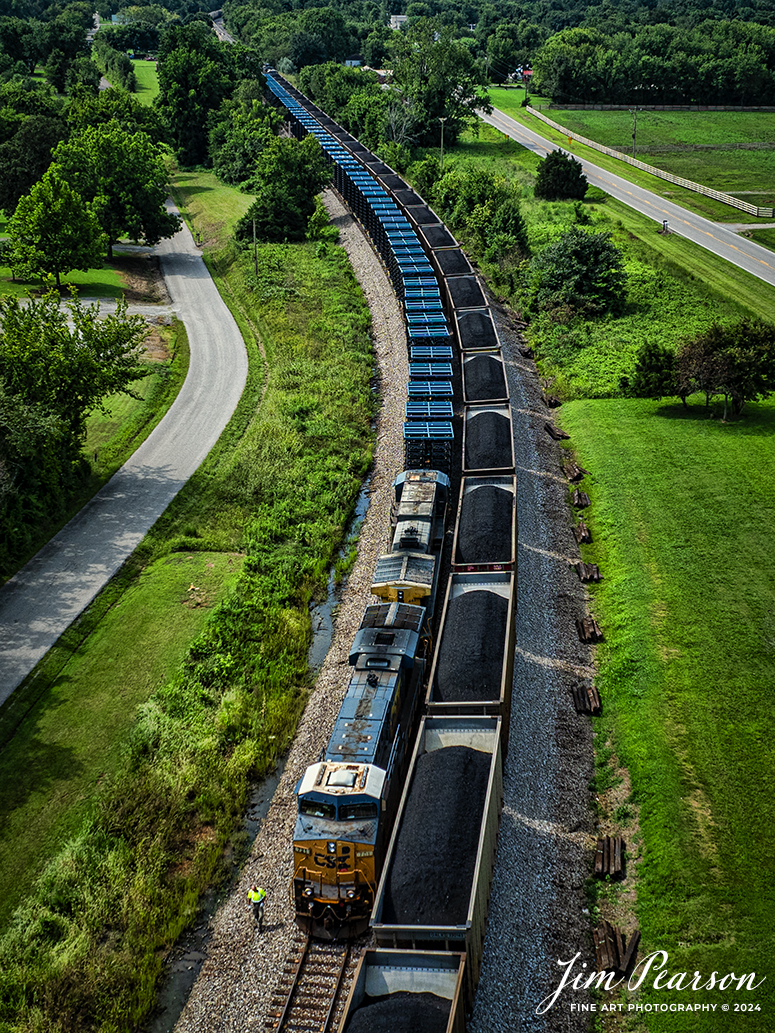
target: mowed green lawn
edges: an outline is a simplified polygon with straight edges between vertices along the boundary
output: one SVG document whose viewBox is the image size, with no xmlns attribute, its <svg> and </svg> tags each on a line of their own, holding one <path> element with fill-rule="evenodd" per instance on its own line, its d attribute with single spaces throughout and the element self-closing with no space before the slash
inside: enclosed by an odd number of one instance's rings
<svg viewBox="0 0 775 1033">
<path fill-rule="evenodd" d="M 159 93 L 159 87 L 155 61 L 137 60 L 133 62 L 133 67 L 137 81 L 137 90 L 135 94 L 142 104 L 150 106 Z"/>
<path fill-rule="evenodd" d="M 0 722 L 0 783 L 5 787 L 0 798 L 0 822 L 4 831 L 0 841 L 0 862 L 5 890 L 0 901 L 0 924 L 4 924 L 31 887 L 48 860 L 77 831 L 93 805 L 93 794 L 104 778 L 111 778 L 119 761 L 122 742 L 137 719 L 139 709 L 156 686 L 171 678 L 190 644 L 241 569 L 242 557 L 236 554 L 201 552 L 172 554 L 151 565 L 109 611 L 92 635 L 75 652 L 47 693 L 36 701 L 18 729 L 16 708 L 5 707 Z"/>
<path fill-rule="evenodd" d="M 774 152 L 770 150 L 747 151 L 731 148 L 719 151 L 686 150 L 655 154 L 637 153 L 640 159 L 657 167 L 704 185 L 733 194 L 751 190 L 756 192 L 741 194 L 741 199 L 763 206 L 775 206 L 775 190 L 773 186 Z M 492 87 L 488 92 L 492 105 L 583 160 L 589 161 L 707 218 L 721 222 L 765 222 L 711 198 L 677 186 L 579 143 L 551 128 L 521 107 L 524 91 Z M 549 100 L 531 95 L 531 103 L 558 124 L 607 146 L 618 147 L 627 153 L 631 145 L 632 117 L 628 112 L 578 111 L 559 109 L 545 110 Z M 668 143 L 679 147 L 683 131 L 686 146 L 693 141 L 696 127 L 705 125 L 706 143 L 723 142 L 723 122 L 716 116 L 756 116 L 748 131 L 762 140 L 775 141 L 775 113 L 697 112 L 656 113 L 642 112 L 638 122 L 638 145 L 645 141 L 647 120 L 657 115 L 686 115 L 686 121 L 672 127 Z M 620 125 L 622 115 L 628 116 L 630 129 L 623 143 Z M 744 142 L 756 142 L 745 136 Z M 645 128 L 641 139 L 641 122 Z"/>
<path fill-rule="evenodd" d="M 755 973 L 768 979 L 757 992 L 722 996 L 718 991 L 653 994 L 653 1001 L 756 1001 L 764 1011 L 745 1016 L 745 1030 L 772 1031 L 775 1000 L 775 891 L 772 884 L 775 828 L 771 815 L 775 788 L 775 748 L 772 735 L 775 657 L 775 402 L 753 404 L 739 422 L 724 425 L 696 397 L 690 409 L 665 401 L 608 400 L 567 402 L 559 412 L 580 461 L 592 473 L 582 482 L 593 503 L 584 515 L 593 532 L 593 544 L 583 549 L 586 561 L 599 563 L 605 580 L 591 588 L 593 607 L 607 639 L 599 649 L 599 686 L 604 709 L 597 732 L 611 737 L 621 761 L 629 768 L 644 841 L 644 860 L 639 869 L 638 912 L 646 950 L 667 950 L 670 971 Z M 718 1016 L 662 1013 L 647 1024 L 660 1033 L 723 1029 Z"/>
</svg>

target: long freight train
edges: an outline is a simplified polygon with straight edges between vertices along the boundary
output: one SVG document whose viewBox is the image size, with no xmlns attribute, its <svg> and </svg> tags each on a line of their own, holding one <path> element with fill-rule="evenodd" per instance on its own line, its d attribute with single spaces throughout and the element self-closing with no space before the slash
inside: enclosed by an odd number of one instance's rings
<svg viewBox="0 0 775 1033">
<path fill-rule="evenodd" d="M 404 428 L 405 470 L 395 481 L 391 551 L 378 559 L 371 590 L 382 603 L 367 607 L 349 658 L 354 669 L 333 733 L 322 758 L 310 766 L 298 784 L 292 891 L 298 923 L 318 938 L 351 936 L 371 925 L 379 948 L 361 958 L 339 1033 L 373 1029 L 462 1031 L 478 977 L 502 800 L 502 758 L 508 738 L 515 637 L 516 487 L 509 393 L 495 322 L 474 270 L 445 225 L 405 181 L 273 70 L 266 81 L 297 138 L 313 133 L 333 165 L 333 183 L 372 240 L 403 306 L 408 340 L 410 376 Z M 445 519 L 452 492 L 459 498 L 450 564 L 445 561 Z M 447 581 L 439 628 L 431 634 L 437 588 Z"/>
</svg>

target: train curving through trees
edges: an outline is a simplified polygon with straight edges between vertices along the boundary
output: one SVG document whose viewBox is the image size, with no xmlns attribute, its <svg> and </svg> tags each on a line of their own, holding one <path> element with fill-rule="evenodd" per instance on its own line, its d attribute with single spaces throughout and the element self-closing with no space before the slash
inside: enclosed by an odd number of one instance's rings
<svg viewBox="0 0 775 1033">
<path fill-rule="evenodd" d="M 404 428 L 405 470 L 395 480 L 390 551 L 378 558 L 371 591 L 381 602 L 367 607 L 352 647 L 347 692 L 324 755 L 309 765 L 297 788 L 292 895 L 298 924 L 311 940 L 340 941 L 371 928 L 378 948 L 362 955 L 337 1029 L 342 1033 L 423 1030 L 460 1033 L 478 980 L 502 798 L 502 762 L 508 739 L 515 640 L 516 570 L 516 483 L 508 384 L 494 318 L 475 272 L 445 224 L 400 176 L 302 95 L 280 75 L 270 69 L 266 83 L 296 137 L 314 134 L 332 164 L 334 185 L 365 230 L 388 274 L 405 313 L 410 368 Z M 334 1011 L 329 1007 L 322 1029 L 328 1029 Z M 447 514 L 457 499 L 454 527 Z"/>
</svg>

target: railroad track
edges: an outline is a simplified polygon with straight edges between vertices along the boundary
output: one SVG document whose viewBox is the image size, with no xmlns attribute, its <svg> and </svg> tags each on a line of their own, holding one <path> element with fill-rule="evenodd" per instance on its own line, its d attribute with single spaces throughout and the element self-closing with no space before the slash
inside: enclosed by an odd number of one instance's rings
<svg viewBox="0 0 775 1033">
<path fill-rule="evenodd" d="M 343 1009 L 344 1001 L 343 985 L 351 960 L 351 943 L 322 942 L 299 936 L 291 947 L 273 997 L 266 1023 L 267 1033 L 331 1033 Z"/>
</svg>

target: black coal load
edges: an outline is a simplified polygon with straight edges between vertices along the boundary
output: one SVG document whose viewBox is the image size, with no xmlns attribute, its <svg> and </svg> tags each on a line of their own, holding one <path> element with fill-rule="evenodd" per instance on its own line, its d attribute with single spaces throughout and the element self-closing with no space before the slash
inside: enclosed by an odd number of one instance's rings
<svg viewBox="0 0 775 1033">
<path fill-rule="evenodd" d="M 438 216 L 433 213 L 427 206 L 419 204 L 412 207 L 406 213 L 411 216 L 417 225 L 428 225 L 438 223 Z"/>
<path fill-rule="evenodd" d="M 506 398 L 506 385 L 503 364 L 499 358 L 491 355 L 481 354 L 466 361 L 464 366 L 465 378 L 465 389 L 467 400 L 474 401 L 501 400 Z"/>
<path fill-rule="evenodd" d="M 491 485 L 483 485 L 464 494 L 460 517 L 455 562 L 474 564 L 509 562 L 512 558 L 513 495 L 502 488 Z"/>
<path fill-rule="evenodd" d="M 441 250 L 436 253 L 435 258 L 443 275 L 447 276 L 466 275 L 470 275 L 471 271 L 471 266 L 464 254 L 460 249 L 455 248 L 448 250 Z"/>
<path fill-rule="evenodd" d="M 511 467 L 513 460 L 510 423 L 506 417 L 495 411 L 486 411 L 466 420 L 465 469 L 473 470 L 505 469 Z"/>
<path fill-rule="evenodd" d="M 377 998 L 364 998 L 365 1002 L 352 1015 L 347 1025 L 345 1033 L 445 1033 L 449 1021 L 450 1001 L 429 993 L 400 992 Z"/>
<path fill-rule="evenodd" d="M 382 916 L 383 923 L 440 926 L 461 925 L 466 922 L 473 880 L 480 829 L 480 817 L 483 812 L 491 755 L 465 746 L 451 746 L 427 753 L 418 758 L 386 885 Z"/>
<path fill-rule="evenodd" d="M 401 177 L 395 174 L 388 174 L 380 177 L 382 182 L 387 189 L 392 190 L 406 188 L 407 184 Z"/>
<path fill-rule="evenodd" d="M 447 286 L 454 305 L 456 309 L 480 308 L 486 305 L 486 300 L 479 284 L 475 277 L 470 276 L 448 278 Z"/>
<path fill-rule="evenodd" d="M 376 160 L 374 163 L 369 162 L 369 168 L 375 175 L 384 176 L 392 173 L 390 167 L 383 163 Z"/>
<path fill-rule="evenodd" d="M 473 311 L 464 313 L 458 317 L 458 326 L 462 349 L 483 348 L 497 347 L 498 343 L 493 324 L 488 312 Z"/>
<path fill-rule="evenodd" d="M 398 203 L 406 207 L 410 207 L 423 204 L 421 196 L 411 189 L 401 189 L 394 191 L 394 197 Z"/>
<path fill-rule="evenodd" d="M 442 224 L 423 227 L 423 234 L 430 248 L 434 249 L 441 248 L 454 247 L 456 242 L 450 233 Z"/>
<path fill-rule="evenodd" d="M 502 665 L 508 615 L 508 600 L 493 591 L 479 590 L 466 592 L 450 601 L 439 651 L 433 697 L 437 702 L 479 702 L 499 699 L 501 692 Z"/>
</svg>

